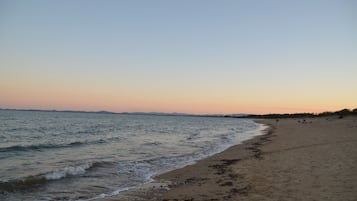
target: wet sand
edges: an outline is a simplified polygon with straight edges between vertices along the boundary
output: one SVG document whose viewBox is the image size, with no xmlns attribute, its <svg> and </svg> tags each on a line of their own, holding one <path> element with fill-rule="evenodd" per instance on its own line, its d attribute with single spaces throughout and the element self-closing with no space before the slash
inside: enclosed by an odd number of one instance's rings
<svg viewBox="0 0 357 201">
<path fill-rule="evenodd" d="M 327 118 L 297 119 L 264 120 L 257 120 L 257 122 L 270 125 L 271 129 L 266 135 L 258 136 L 239 145 L 234 146 L 221 153 L 200 161 L 195 164 L 160 175 L 155 178 L 155 182 L 144 185 L 139 190 L 126 192 L 117 197 L 113 197 L 106 200 L 123 200 L 196 201 L 206 201 L 235 200 L 252 201 L 269 200 L 273 201 L 298 200 L 330 200 L 353 201 L 357 200 L 357 117 L 348 117 L 341 119 L 334 117 Z"/>
</svg>

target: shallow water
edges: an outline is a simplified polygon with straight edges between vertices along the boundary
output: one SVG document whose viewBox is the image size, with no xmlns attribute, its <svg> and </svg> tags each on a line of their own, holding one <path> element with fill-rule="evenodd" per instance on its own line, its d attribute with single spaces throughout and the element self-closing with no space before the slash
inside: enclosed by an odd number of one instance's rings
<svg viewBox="0 0 357 201">
<path fill-rule="evenodd" d="M 227 118 L 194 117 L 182 116 L 164 116 L 90 113 L 59 112 L 17 111 L 0 110 L 0 200 L 89 200 L 118 194 L 122 191 L 150 181 L 153 175 L 171 170 L 221 151 L 232 145 L 237 144 L 261 132 L 261 126 L 250 120 Z"/>
</svg>

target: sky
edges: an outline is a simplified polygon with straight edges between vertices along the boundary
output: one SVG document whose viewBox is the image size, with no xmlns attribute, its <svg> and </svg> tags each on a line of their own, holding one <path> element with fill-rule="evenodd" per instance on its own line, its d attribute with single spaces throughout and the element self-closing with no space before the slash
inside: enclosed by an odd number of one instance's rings
<svg viewBox="0 0 357 201">
<path fill-rule="evenodd" d="M 105 110 L 117 112 L 178 112 L 199 114 L 270 113 L 318 112 L 357 108 L 357 0 L 309 0 L 305 1 L 277 0 L 233 0 L 120 0 L 116 1 L 106 0 L 47 1 L 35 0 L 0 0 L 0 108 L 76 110 L 94 111 Z"/>
</svg>

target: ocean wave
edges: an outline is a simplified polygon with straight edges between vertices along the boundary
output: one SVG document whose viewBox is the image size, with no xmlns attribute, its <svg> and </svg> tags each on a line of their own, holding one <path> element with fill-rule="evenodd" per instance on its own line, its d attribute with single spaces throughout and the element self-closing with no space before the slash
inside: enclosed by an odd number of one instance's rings
<svg viewBox="0 0 357 201">
<path fill-rule="evenodd" d="M 44 177 L 47 180 L 55 180 L 71 176 L 81 175 L 85 173 L 87 169 L 91 168 L 93 165 L 93 163 L 89 163 L 91 162 L 77 166 L 71 167 L 73 166 L 66 167 L 62 169 L 52 172 L 45 174 Z"/>
<path fill-rule="evenodd" d="M 31 151 L 40 151 L 44 149 L 50 149 L 67 148 L 71 147 L 87 145 L 98 144 L 107 143 L 108 141 L 109 140 L 101 139 L 97 139 L 99 140 L 89 141 L 79 141 L 71 142 L 67 144 L 47 144 L 27 145 L 17 145 L 6 147 L 0 147 L 0 152 L 12 152 Z"/>
<path fill-rule="evenodd" d="M 87 170 L 96 165 L 101 163 L 95 163 L 90 162 L 76 166 L 69 166 L 50 172 L 34 176 L 29 176 L 24 178 L 7 181 L 0 181 L 0 193 L 1 191 L 5 191 L 12 192 L 18 190 L 23 190 L 34 187 L 42 185 L 50 181 L 62 179 L 62 178 L 73 177 L 85 174 Z"/>
<path fill-rule="evenodd" d="M 0 193 L 5 191 L 10 192 L 12 192 L 18 190 L 22 190 L 27 189 L 31 187 L 35 187 L 46 183 L 47 181 L 44 177 L 34 176 L 30 176 L 22 179 L 13 180 L 9 181 L 1 181 L 0 184 Z"/>
<path fill-rule="evenodd" d="M 6 147 L 4 147 L 0 148 L 0 152 L 5 152 L 22 151 L 37 150 L 53 148 L 59 148 L 69 146 L 67 145 L 49 144 L 40 144 L 36 145 L 17 145 Z"/>
</svg>

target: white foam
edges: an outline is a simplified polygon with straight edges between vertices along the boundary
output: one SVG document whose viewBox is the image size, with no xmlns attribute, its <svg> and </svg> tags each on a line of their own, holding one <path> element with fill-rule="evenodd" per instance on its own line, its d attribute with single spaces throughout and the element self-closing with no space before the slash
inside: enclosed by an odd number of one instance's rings
<svg viewBox="0 0 357 201">
<path fill-rule="evenodd" d="M 109 193 L 103 193 L 96 196 L 92 198 L 86 199 L 80 199 L 76 201 L 89 201 L 101 199 L 108 197 L 116 196 L 117 195 L 121 192 L 126 191 L 130 189 L 129 187 L 125 188 L 122 188 Z"/>
<path fill-rule="evenodd" d="M 45 174 L 44 178 L 45 177 L 48 180 L 55 180 L 63 178 L 70 176 L 81 175 L 85 173 L 87 169 L 89 169 L 94 164 L 90 163 L 86 163 L 81 165 L 72 167 L 73 166 L 66 167 L 62 169 L 52 172 Z"/>
</svg>

